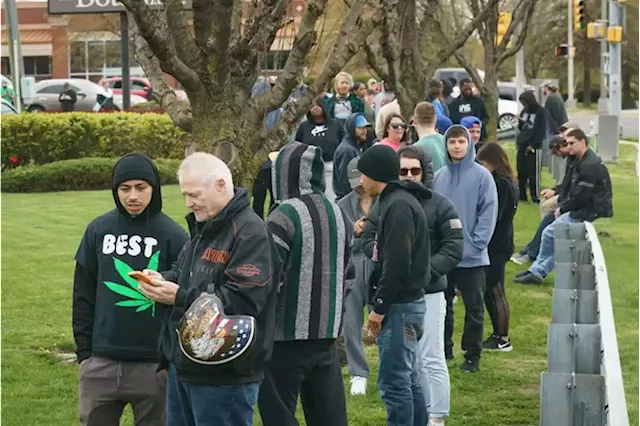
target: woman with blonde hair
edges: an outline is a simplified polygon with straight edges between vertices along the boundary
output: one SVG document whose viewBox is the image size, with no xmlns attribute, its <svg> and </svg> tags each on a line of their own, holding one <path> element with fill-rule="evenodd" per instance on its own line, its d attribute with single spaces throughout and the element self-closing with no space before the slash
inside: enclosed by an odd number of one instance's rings
<svg viewBox="0 0 640 426">
<path fill-rule="evenodd" d="M 350 74 L 343 72 L 339 72 L 334 79 L 334 95 L 326 97 L 329 105 L 329 110 L 331 117 L 343 121 L 347 119 L 352 113 L 365 113 L 365 106 L 363 100 L 351 91 L 353 84 L 353 79 Z"/>
</svg>

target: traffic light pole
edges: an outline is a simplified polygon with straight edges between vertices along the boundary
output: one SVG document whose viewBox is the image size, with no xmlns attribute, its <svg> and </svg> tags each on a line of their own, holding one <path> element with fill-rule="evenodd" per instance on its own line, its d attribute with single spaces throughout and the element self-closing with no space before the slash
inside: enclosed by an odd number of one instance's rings
<svg viewBox="0 0 640 426">
<path fill-rule="evenodd" d="M 607 87 L 608 61 L 608 44 L 606 38 L 600 41 L 600 47 L 601 51 L 600 60 L 600 95 L 598 101 L 598 115 L 609 114 L 609 103 Z M 601 0 L 601 21 L 606 22 L 608 14 L 608 0 Z"/>
<path fill-rule="evenodd" d="M 568 0 L 568 36 L 567 40 L 568 46 L 568 88 L 566 106 L 568 108 L 576 108 L 576 102 L 574 98 L 574 69 L 573 28 L 574 24 L 573 13 L 573 0 Z"/>
<path fill-rule="evenodd" d="M 611 115 L 619 116 L 621 111 L 621 43 L 609 43 L 609 88 L 610 110 Z M 609 26 L 622 26 L 622 6 L 613 0 L 609 0 Z"/>
</svg>

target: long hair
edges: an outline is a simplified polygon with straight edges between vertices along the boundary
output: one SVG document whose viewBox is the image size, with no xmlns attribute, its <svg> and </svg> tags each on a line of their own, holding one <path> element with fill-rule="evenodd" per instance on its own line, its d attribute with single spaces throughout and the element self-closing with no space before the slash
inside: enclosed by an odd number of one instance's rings
<svg viewBox="0 0 640 426">
<path fill-rule="evenodd" d="M 521 95 L 520 93 L 519 99 L 520 103 L 527 109 L 531 111 L 532 111 L 536 109 L 540 106 L 533 92 L 529 91 L 524 91 Z"/>
<path fill-rule="evenodd" d="M 399 114 L 395 113 L 392 113 L 387 116 L 385 123 L 383 134 L 383 139 L 388 137 L 388 128 L 393 118 L 397 118 L 401 119 L 404 124 L 406 125 L 407 123 L 405 119 Z M 407 133 L 407 129 L 405 129 L 405 133 L 403 137 L 403 141 L 405 138 Z"/>
<path fill-rule="evenodd" d="M 476 158 L 478 162 L 485 162 L 499 175 L 510 180 L 515 182 L 514 174 L 507 155 L 503 148 L 498 143 L 492 142 L 483 145 L 478 152 Z"/>
</svg>

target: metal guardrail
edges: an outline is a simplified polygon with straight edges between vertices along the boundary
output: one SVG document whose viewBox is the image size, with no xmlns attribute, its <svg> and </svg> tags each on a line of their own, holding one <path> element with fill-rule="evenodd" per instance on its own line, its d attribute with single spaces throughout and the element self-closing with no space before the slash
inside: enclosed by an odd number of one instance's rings
<svg viewBox="0 0 640 426">
<path fill-rule="evenodd" d="M 540 426 L 628 426 L 629 422 L 621 371 L 610 290 L 604 257 L 595 228 L 589 222 L 557 225 L 555 229 L 555 254 L 556 268 L 552 307 L 552 321 L 548 329 L 548 371 L 542 373 L 540 395 Z"/>
</svg>

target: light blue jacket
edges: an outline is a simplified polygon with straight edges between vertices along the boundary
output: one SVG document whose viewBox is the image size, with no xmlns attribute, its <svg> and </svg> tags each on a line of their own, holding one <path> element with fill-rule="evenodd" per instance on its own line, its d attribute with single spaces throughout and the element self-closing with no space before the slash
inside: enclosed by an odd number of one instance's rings
<svg viewBox="0 0 640 426">
<path fill-rule="evenodd" d="M 446 166 L 437 171 L 434 178 L 434 189 L 447 197 L 454 205 L 459 215 L 464 233 L 464 246 L 463 257 L 457 268 L 469 268 L 489 265 L 488 246 L 493 234 L 496 225 L 498 205 L 497 192 L 494 179 L 489 171 L 475 161 L 475 150 L 471 141 L 466 155 L 460 163 L 453 163 L 447 153 L 446 160 Z M 452 129 L 459 128 L 464 129 L 469 141 L 472 140 L 467 129 L 459 125 L 454 125 L 448 129 L 444 136 L 446 142 L 448 135 Z"/>
</svg>

